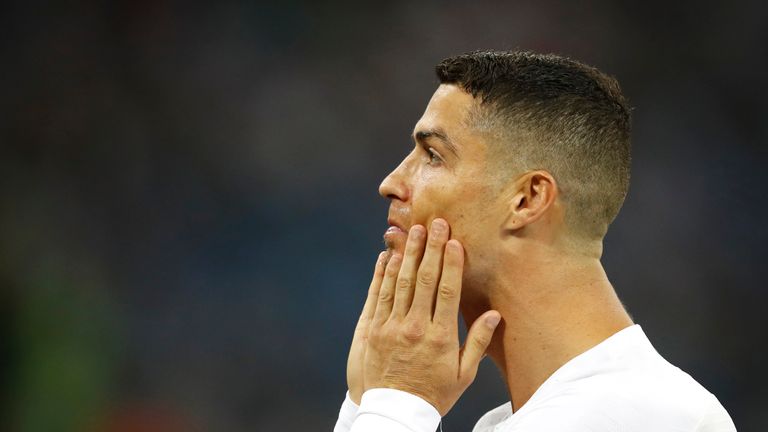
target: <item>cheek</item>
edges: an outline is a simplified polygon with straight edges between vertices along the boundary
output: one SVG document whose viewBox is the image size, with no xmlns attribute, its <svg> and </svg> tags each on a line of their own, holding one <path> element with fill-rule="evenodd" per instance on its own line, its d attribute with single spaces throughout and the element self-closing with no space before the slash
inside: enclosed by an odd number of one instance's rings
<svg viewBox="0 0 768 432">
<path fill-rule="evenodd" d="M 487 185 L 479 181 L 457 184 L 455 178 L 435 175 L 424 174 L 421 181 L 412 188 L 411 219 L 411 224 L 421 224 L 427 226 L 435 218 L 440 217 L 446 219 L 451 227 L 452 237 L 469 244 L 473 243 L 475 239 L 483 227 L 488 222 L 489 206 L 492 202 Z"/>
<path fill-rule="evenodd" d="M 437 217 L 445 218 L 451 226 L 451 237 L 463 242 L 469 241 L 478 227 L 479 219 L 484 217 L 482 203 L 476 202 L 477 196 L 476 191 L 465 188 L 447 188 L 434 188 L 431 192 L 432 199 L 421 209 L 421 223 L 427 222 Z"/>
<path fill-rule="evenodd" d="M 412 215 L 412 224 L 427 224 L 433 219 L 437 217 L 445 218 L 450 224 L 449 214 L 454 206 L 452 195 L 450 188 L 438 179 L 429 179 L 412 189 L 412 201 L 411 205 Z"/>
<path fill-rule="evenodd" d="M 452 224 L 452 236 L 462 242 L 469 252 L 477 252 L 487 248 L 493 240 L 492 236 L 495 231 L 494 210 L 494 202 L 482 188 L 469 188 L 459 195 L 453 200 L 453 204 L 446 212 L 446 218 Z"/>
</svg>

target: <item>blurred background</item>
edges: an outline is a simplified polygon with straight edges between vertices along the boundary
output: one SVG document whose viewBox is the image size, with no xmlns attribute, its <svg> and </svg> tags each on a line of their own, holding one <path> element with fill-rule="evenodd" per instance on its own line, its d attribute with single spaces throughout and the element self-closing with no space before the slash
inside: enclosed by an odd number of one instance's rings
<svg viewBox="0 0 768 432">
<path fill-rule="evenodd" d="M 765 84 L 768 61 L 768 9 L 763 2 L 696 2 L 418 1 L 361 2 L 297 1 L 221 1 L 204 7 L 175 1 L 101 2 L 4 2 L 0 9 L 0 107 L 0 353 L 2 360 L 0 429 L 12 431 L 331 431 L 344 395 L 347 348 L 386 224 L 387 202 L 376 194 L 379 182 L 411 148 L 409 134 L 437 84 L 432 67 L 444 57 L 476 49 L 526 49 L 564 54 L 588 62 L 617 77 L 634 106 L 634 159 L 631 192 L 606 241 L 604 264 L 624 303 L 663 355 L 717 394 L 741 431 L 768 430 L 766 280 L 768 127 Z M 444 421 L 444 431 L 468 431 L 483 412 L 508 400 L 498 374 L 487 362 L 474 385 Z"/>
</svg>

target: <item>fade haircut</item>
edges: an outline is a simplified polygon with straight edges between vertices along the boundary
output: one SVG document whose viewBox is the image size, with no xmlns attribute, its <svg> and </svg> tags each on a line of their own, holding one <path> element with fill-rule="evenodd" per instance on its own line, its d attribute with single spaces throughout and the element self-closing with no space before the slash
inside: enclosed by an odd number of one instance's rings
<svg viewBox="0 0 768 432">
<path fill-rule="evenodd" d="M 628 190 L 630 174 L 630 109 L 615 79 L 590 66 L 557 55 L 526 52 L 478 51 L 445 59 L 435 67 L 440 83 L 458 85 L 481 102 L 469 114 L 471 126 L 490 136 L 491 145 L 503 146 L 505 169 L 500 171 L 507 177 L 538 169 L 549 171 L 557 182 L 565 205 L 566 222 L 571 232 L 579 238 L 591 239 L 602 238 L 621 207 Z"/>
</svg>

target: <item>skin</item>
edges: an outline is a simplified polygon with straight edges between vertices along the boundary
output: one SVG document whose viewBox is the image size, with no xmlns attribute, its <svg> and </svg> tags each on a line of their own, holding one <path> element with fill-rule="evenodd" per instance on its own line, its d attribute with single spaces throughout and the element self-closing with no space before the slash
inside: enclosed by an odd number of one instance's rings
<svg viewBox="0 0 768 432">
<path fill-rule="evenodd" d="M 349 356 L 347 374 L 351 400 L 359 404 L 364 390 L 383 387 L 399 389 L 421 396 L 445 416 L 473 380 L 482 354 L 487 353 L 504 375 L 514 410 L 518 410 L 553 372 L 574 357 L 591 348 L 632 323 L 616 295 L 600 263 L 603 239 L 579 240 L 569 232 L 563 219 L 567 208 L 562 202 L 556 179 L 544 169 L 505 176 L 498 174 L 500 153 L 487 136 L 468 126 L 467 116 L 479 101 L 455 85 L 440 85 L 414 129 L 415 148 L 381 184 L 380 194 L 391 201 L 389 216 L 390 228 L 385 235 L 387 250 L 379 256 L 366 303 L 357 326 Z M 464 348 L 459 346 L 457 317 L 459 310 L 470 329 Z"/>
</svg>

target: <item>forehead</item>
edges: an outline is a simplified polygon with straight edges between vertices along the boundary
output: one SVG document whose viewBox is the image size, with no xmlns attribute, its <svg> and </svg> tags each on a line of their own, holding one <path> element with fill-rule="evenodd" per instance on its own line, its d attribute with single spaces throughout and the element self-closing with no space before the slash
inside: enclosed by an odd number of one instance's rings
<svg viewBox="0 0 768 432">
<path fill-rule="evenodd" d="M 431 98 L 422 117 L 415 126 L 415 130 L 423 129 L 440 128 L 449 131 L 458 132 L 458 129 L 466 129 L 466 120 L 475 101 L 471 95 L 455 85 L 449 84 L 442 84 L 437 89 Z"/>
<path fill-rule="evenodd" d="M 478 102 L 473 96 L 456 85 L 448 84 L 441 84 L 431 98 L 424 113 L 414 127 L 414 135 L 420 131 L 440 131 L 445 134 L 450 141 L 454 143 L 462 159 L 474 159 L 480 157 L 484 153 L 485 145 L 483 137 L 471 125 L 469 117 Z"/>
</svg>

